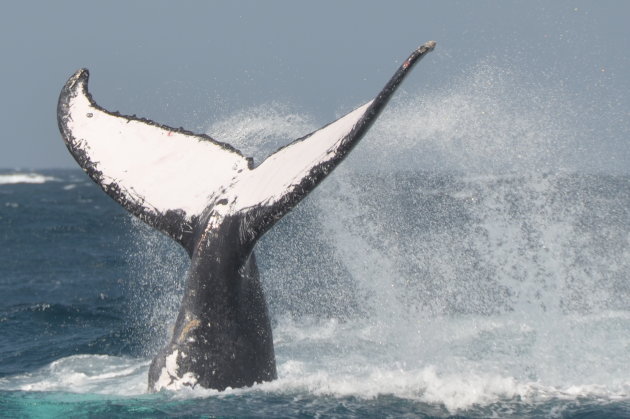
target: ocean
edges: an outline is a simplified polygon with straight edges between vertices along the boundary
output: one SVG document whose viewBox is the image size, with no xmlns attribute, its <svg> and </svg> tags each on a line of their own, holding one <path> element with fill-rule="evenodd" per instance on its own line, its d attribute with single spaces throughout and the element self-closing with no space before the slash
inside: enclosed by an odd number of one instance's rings
<svg viewBox="0 0 630 419">
<path fill-rule="evenodd" d="M 165 342 L 176 313 L 187 266 L 187 256 L 170 240 L 133 219 L 78 170 L 0 171 L 0 417 L 569 417 L 592 418 L 630 417 L 630 176 L 565 173 L 485 175 L 416 171 L 380 174 L 341 168 L 263 238 L 256 250 L 271 314 L 278 366 L 278 381 L 221 392 L 201 389 L 147 394 L 147 370 L 152 356 Z"/>
<path fill-rule="evenodd" d="M 630 418 L 630 175 L 608 171 L 605 156 L 591 151 L 598 140 L 581 108 L 560 88 L 522 81 L 514 70 L 483 62 L 446 87 L 417 92 L 401 90 L 359 146 L 313 193 L 262 238 L 255 250 L 271 316 L 279 379 L 244 389 L 146 392 L 150 359 L 166 342 L 175 319 L 189 263 L 179 246 L 126 213 L 79 170 L 0 170 L 0 417 L 285 417 Z M 267 153 L 323 124 L 284 103 L 273 102 L 238 111 L 208 123 L 207 132 L 260 161 Z M 57 132 L 50 135 L 63 148 Z"/>
</svg>

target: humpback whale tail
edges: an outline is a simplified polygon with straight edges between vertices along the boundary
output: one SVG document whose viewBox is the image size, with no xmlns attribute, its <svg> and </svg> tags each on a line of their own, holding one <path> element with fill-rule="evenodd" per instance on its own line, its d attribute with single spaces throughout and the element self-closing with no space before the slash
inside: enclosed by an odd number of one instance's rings
<svg viewBox="0 0 630 419">
<path fill-rule="evenodd" d="M 369 129 L 414 64 L 436 46 L 431 40 L 414 51 L 375 98 L 333 122 L 279 149 L 258 165 L 231 146 L 206 136 L 162 125 L 146 119 L 109 112 L 96 104 L 88 91 L 88 70 L 78 70 L 68 81 L 61 92 L 58 104 L 58 124 L 66 145 L 83 170 L 111 197 L 131 213 L 178 242 L 186 249 L 192 260 L 184 296 L 171 343 L 154 360 L 149 375 L 150 387 L 155 390 L 180 385 L 198 385 L 218 389 L 248 385 L 276 377 L 271 329 L 252 250 L 255 243 L 262 235 L 311 191 L 339 164 Z"/>
</svg>

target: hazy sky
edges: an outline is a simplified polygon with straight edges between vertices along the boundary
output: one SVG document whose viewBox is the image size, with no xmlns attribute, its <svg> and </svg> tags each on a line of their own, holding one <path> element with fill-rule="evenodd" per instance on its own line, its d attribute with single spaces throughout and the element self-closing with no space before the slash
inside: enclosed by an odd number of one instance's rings
<svg viewBox="0 0 630 419">
<path fill-rule="evenodd" d="M 274 100 L 290 103 L 325 124 L 340 111 L 373 97 L 411 50 L 428 40 L 437 40 L 438 48 L 422 62 L 405 84 L 406 90 L 435 89 L 449 90 L 452 82 L 480 61 L 489 59 L 517 69 L 541 88 L 561 88 L 579 111 L 586 127 L 593 130 L 591 148 L 584 153 L 597 153 L 601 169 L 625 170 L 630 166 L 629 124 L 630 116 L 630 1 L 521 1 L 357 1 L 28 1 L 2 3 L 0 25 L 2 101 L 0 147 L 0 168 L 76 167 L 59 136 L 56 121 L 56 104 L 59 91 L 71 73 L 84 66 L 91 70 L 90 89 L 98 103 L 108 109 L 147 117 L 175 127 L 183 126 L 194 131 L 205 131 L 213 120 L 245 108 Z"/>
</svg>

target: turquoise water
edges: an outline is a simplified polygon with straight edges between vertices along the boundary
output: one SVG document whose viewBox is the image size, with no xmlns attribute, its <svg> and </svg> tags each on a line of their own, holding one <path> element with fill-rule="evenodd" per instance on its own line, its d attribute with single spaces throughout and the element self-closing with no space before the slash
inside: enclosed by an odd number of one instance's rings
<svg viewBox="0 0 630 419">
<path fill-rule="evenodd" d="M 78 395 L 63 393 L 49 393 L 44 395 L 22 394 L 3 395 L 7 416 L 56 417 L 111 417 L 288 417 L 428 417 L 540 417 L 627 418 L 630 405 L 626 402 L 603 403 L 585 400 L 570 402 L 563 400 L 553 400 L 534 406 L 528 406 L 517 400 L 501 402 L 458 415 L 451 415 L 442 407 L 420 402 L 415 402 L 390 396 L 382 396 L 368 401 L 352 398 L 287 396 L 283 397 L 252 393 L 242 396 L 233 395 L 191 400 L 174 400 L 164 395 L 156 395 L 132 398 L 116 398 L 94 395 Z"/>
</svg>

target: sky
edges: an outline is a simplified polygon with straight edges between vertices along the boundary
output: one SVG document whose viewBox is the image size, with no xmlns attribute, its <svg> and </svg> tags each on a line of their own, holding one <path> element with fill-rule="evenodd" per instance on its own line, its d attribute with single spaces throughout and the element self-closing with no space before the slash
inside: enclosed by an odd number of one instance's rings
<svg viewBox="0 0 630 419">
<path fill-rule="evenodd" d="M 576 130 L 589 136 L 576 160 L 596 170 L 630 171 L 630 26 L 630 2 L 624 1 L 353 1 L 89 1 L 3 2 L 0 15 L 0 47 L 3 57 L 0 72 L 2 99 L 0 146 L 0 168 L 64 168 L 77 167 L 60 138 L 56 121 L 56 102 L 63 84 L 78 68 L 90 68 L 90 89 L 96 101 L 107 109 L 149 118 L 168 125 L 204 133 L 212 122 L 249 107 L 276 101 L 288 103 L 325 124 L 341 112 L 372 98 L 412 50 L 428 40 L 437 40 L 437 47 L 403 84 L 406 91 L 449 92 L 469 72 L 484 61 L 515 70 L 521 87 L 512 91 L 514 104 L 527 86 L 545 91 L 561 91 L 563 99 L 553 106 L 573 109 Z"/>
</svg>

